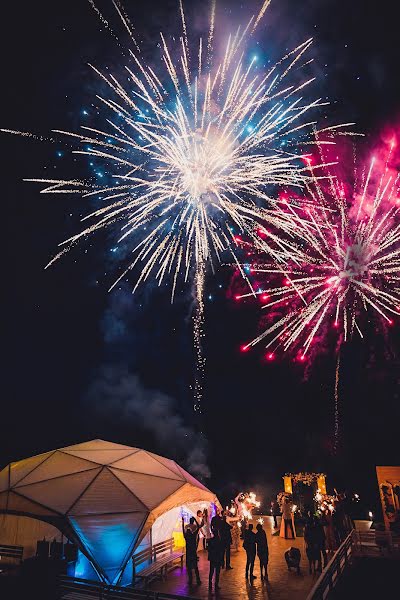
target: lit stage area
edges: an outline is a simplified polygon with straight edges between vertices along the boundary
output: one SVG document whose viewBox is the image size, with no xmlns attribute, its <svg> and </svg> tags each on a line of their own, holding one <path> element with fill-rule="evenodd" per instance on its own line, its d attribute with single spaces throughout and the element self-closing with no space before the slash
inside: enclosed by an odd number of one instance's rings
<svg viewBox="0 0 400 600">
<path fill-rule="evenodd" d="M 0 544 L 23 548 L 23 560 L 48 557 L 61 560 L 68 575 L 116 585 L 129 585 L 132 581 L 132 555 L 148 547 L 173 538 L 175 548 L 184 546 L 181 524 L 182 515 L 186 520 L 199 509 L 207 508 L 211 515 L 220 506 L 216 496 L 174 461 L 140 449 L 101 440 L 95 440 L 66 447 L 9 464 L 0 473 Z"/>
</svg>

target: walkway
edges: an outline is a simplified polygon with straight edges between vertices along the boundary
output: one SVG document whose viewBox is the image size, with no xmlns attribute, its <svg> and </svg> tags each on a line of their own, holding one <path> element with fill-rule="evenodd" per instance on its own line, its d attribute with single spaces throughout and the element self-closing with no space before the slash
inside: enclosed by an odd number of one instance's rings
<svg viewBox="0 0 400 600">
<path fill-rule="evenodd" d="M 218 594 L 208 594 L 208 567 L 207 552 L 199 551 L 199 568 L 202 581 L 202 586 L 189 588 L 185 568 L 182 574 L 179 568 L 170 573 L 164 582 L 156 581 L 149 588 L 159 591 L 185 595 L 202 600 L 213 598 L 220 600 L 234 600 L 238 599 L 261 600 L 304 600 L 317 579 L 319 575 L 309 575 L 307 562 L 303 545 L 303 537 L 295 540 L 285 540 L 277 536 L 272 536 L 273 531 L 273 518 L 267 515 L 264 519 L 264 528 L 267 533 L 269 548 L 269 564 L 268 568 L 269 580 L 268 584 L 261 582 L 259 575 L 259 567 L 256 560 L 255 574 L 257 578 L 252 585 L 246 582 L 244 575 L 246 558 L 244 550 L 240 548 L 238 552 L 232 551 L 231 563 L 234 570 L 221 572 L 220 587 Z M 288 572 L 284 557 L 284 553 L 289 546 L 299 547 L 302 555 L 301 574 L 297 575 L 294 570 Z"/>
</svg>

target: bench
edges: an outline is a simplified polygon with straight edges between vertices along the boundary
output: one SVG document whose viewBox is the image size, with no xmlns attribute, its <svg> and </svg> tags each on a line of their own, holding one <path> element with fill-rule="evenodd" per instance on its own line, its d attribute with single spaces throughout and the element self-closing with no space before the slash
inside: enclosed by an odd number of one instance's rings
<svg viewBox="0 0 400 600">
<path fill-rule="evenodd" d="M 13 569 L 21 565 L 23 558 L 23 554 L 24 548 L 21 546 L 17 546 L 0 544 L 0 571 Z"/>
<path fill-rule="evenodd" d="M 175 561 L 180 561 L 181 571 L 183 568 L 183 560 L 184 552 L 181 550 L 174 550 L 174 540 L 172 538 L 148 547 L 132 556 L 133 570 L 132 581 L 132 585 L 135 585 L 136 579 L 139 578 L 143 580 L 146 585 L 153 578 L 160 576 L 165 577 L 169 569 L 173 568 L 178 565 L 174 565 Z M 141 568 L 138 573 L 138 568 L 146 564 L 148 565 Z"/>
</svg>

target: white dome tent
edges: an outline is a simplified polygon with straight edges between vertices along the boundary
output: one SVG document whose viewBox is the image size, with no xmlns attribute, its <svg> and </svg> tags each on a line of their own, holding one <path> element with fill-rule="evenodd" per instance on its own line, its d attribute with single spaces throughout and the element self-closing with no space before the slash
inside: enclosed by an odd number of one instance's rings
<svg viewBox="0 0 400 600">
<path fill-rule="evenodd" d="M 9 538 L 17 526 L 14 515 L 25 518 L 37 519 L 56 528 L 77 544 L 82 553 L 87 557 L 99 578 L 109 583 L 119 582 L 133 552 L 153 527 L 153 539 L 172 537 L 173 526 L 182 508 L 190 511 L 200 504 L 219 504 L 216 496 L 174 461 L 140 449 L 101 440 L 94 440 L 48 452 L 10 464 L 0 472 L 0 525 L 3 518 L 1 530 L 8 533 Z M 1 534 L 0 543 L 7 543 Z"/>
</svg>

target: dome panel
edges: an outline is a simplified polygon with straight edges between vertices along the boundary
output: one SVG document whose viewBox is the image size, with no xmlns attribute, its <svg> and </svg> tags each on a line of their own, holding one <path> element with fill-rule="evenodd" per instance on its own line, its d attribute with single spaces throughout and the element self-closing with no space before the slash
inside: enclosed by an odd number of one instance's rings
<svg viewBox="0 0 400 600">
<path fill-rule="evenodd" d="M 11 487 L 12 487 L 50 456 L 54 452 L 52 451 L 16 462 L 10 464 L 10 483 Z"/>
<path fill-rule="evenodd" d="M 140 512 L 106 515 L 74 516 L 69 519 L 79 537 L 96 562 L 101 568 L 110 583 L 116 582 L 126 563 L 130 558 L 135 543 L 147 517 L 147 513 Z"/>
<path fill-rule="evenodd" d="M 120 480 L 113 475 L 107 468 L 104 468 L 85 492 L 75 505 L 71 507 L 70 514 L 75 515 L 95 514 L 104 513 L 117 513 L 137 511 L 146 511 L 146 506 L 136 498 L 134 494 L 123 485 Z"/>
<path fill-rule="evenodd" d="M 70 475 L 66 475 L 62 477 L 18 487 L 18 493 L 44 506 L 48 507 L 64 515 L 72 505 L 96 476 L 100 468 L 83 472 Z"/>
<path fill-rule="evenodd" d="M 184 485 L 183 481 L 152 476 L 139 473 L 122 470 L 110 467 L 110 469 L 132 492 L 150 511 L 154 508 L 174 492 Z"/>
<path fill-rule="evenodd" d="M 99 449 L 93 449 L 71 450 L 67 448 L 62 452 L 90 461 L 103 465 L 107 465 L 132 454 L 133 450 L 129 448 L 121 449 Z"/>
<path fill-rule="evenodd" d="M 158 455 L 150 452 L 146 452 L 156 460 L 161 463 L 167 468 L 174 472 L 179 478 L 183 478 L 183 477 L 178 465 L 172 460 Z"/>
<path fill-rule="evenodd" d="M 16 487 L 38 482 L 75 473 L 99 468 L 97 464 L 62 452 L 56 451 L 55 453 L 19 481 Z"/>
<path fill-rule="evenodd" d="M 9 512 L 13 511 L 17 513 L 24 513 L 32 517 L 55 516 L 57 513 L 50 508 L 41 505 L 27 498 L 20 496 L 16 493 L 10 491 L 9 494 L 7 510 Z"/>
<path fill-rule="evenodd" d="M 142 450 L 132 455 L 119 460 L 112 464 L 112 467 L 146 474 L 166 478 L 183 480 L 182 475 L 178 476 L 176 472 L 167 467 L 158 460 L 154 458 L 148 453 Z"/>
</svg>

